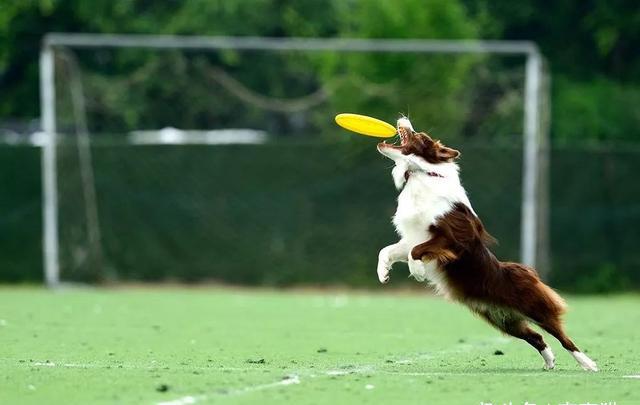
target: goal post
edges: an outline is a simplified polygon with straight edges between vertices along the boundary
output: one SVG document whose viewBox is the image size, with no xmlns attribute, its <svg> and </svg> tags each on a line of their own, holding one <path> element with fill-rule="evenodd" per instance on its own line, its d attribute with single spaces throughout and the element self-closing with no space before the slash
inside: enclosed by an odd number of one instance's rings
<svg viewBox="0 0 640 405">
<path fill-rule="evenodd" d="M 45 136 L 41 154 L 41 162 L 43 225 L 43 253 L 44 277 L 46 284 L 50 287 L 56 287 L 60 282 L 58 254 L 59 249 L 58 245 L 57 186 L 56 144 L 55 107 L 54 64 L 54 49 L 45 41 L 40 56 L 40 68 L 41 124 Z"/>
<path fill-rule="evenodd" d="M 59 174 L 57 168 L 58 125 L 56 118 L 55 54 L 61 49 L 118 49 L 122 48 L 213 51 L 238 50 L 281 52 L 299 51 L 304 52 L 329 52 L 338 54 L 357 53 L 434 54 L 473 54 L 519 56 L 525 58 L 522 130 L 522 167 L 520 221 L 520 260 L 527 265 L 538 266 L 543 275 L 547 271 L 548 239 L 546 221 L 546 165 L 548 161 L 548 120 L 543 107 L 549 104 L 543 58 L 535 44 L 527 41 L 490 41 L 403 39 L 295 38 L 174 36 L 158 35 L 80 34 L 71 33 L 50 33 L 43 38 L 40 60 L 40 96 L 42 128 L 45 135 L 42 151 L 43 217 L 43 257 L 45 281 L 48 286 L 55 287 L 61 283 L 58 208 L 59 197 L 58 188 Z M 89 185 L 85 197 L 90 199 L 93 185 Z M 93 235 L 94 243 L 100 244 L 99 235 Z M 91 214 L 97 222 L 97 212 Z"/>
</svg>

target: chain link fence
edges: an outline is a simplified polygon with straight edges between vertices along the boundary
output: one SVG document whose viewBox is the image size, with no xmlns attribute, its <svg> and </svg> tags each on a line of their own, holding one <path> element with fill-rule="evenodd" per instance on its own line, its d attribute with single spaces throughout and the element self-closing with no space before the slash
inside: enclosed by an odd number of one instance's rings
<svg viewBox="0 0 640 405">
<path fill-rule="evenodd" d="M 264 145 L 207 146 L 102 146 L 93 149 L 103 257 L 95 257 L 86 234 L 87 224 L 79 211 L 81 195 L 76 187 L 60 190 L 66 197 L 61 200 L 60 213 L 63 274 L 70 279 L 100 276 L 115 279 L 154 279 L 215 280 L 249 284 L 329 283 L 371 284 L 379 249 L 397 239 L 390 221 L 395 208 L 396 193 L 390 177 L 391 162 L 376 153 L 374 140 L 362 140 L 356 144 L 275 142 Z M 470 157 L 463 162 L 465 180 L 478 213 L 486 213 L 487 224 L 501 240 L 499 252 L 514 259 L 518 257 L 520 212 L 520 169 L 517 149 L 486 148 L 470 146 L 462 149 Z M 489 182 L 481 173 L 490 174 Z"/>
<path fill-rule="evenodd" d="M 375 269 L 378 249 L 396 239 L 390 220 L 395 208 L 395 194 L 389 174 L 390 163 L 376 154 L 370 140 L 358 140 L 358 144 L 288 143 L 224 146 L 94 146 L 94 153 L 103 253 L 101 273 L 90 272 L 86 227 L 79 215 L 81 192 L 63 189 L 73 206 L 61 206 L 61 220 L 67 221 L 62 238 L 66 280 L 137 280 L 216 281 L 254 285 L 333 284 L 371 286 L 376 284 Z M 550 193 L 551 272 L 549 276 L 552 286 L 573 291 L 606 291 L 640 287 L 640 193 L 634 178 L 640 167 L 640 148 L 623 145 L 590 148 L 573 146 L 555 146 L 552 151 Z M 2 193 L 0 217 L 0 278 L 4 281 L 41 281 L 41 241 L 39 149 L 4 145 L 0 149 Z M 517 259 L 520 168 L 510 156 L 521 153 L 517 148 L 491 148 L 475 145 L 462 145 L 462 178 L 477 212 L 500 242 L 496 249 L 499 257 Z M 393 284 L 403 284 L 408 273 L 399 265 Z"/>
</svg>

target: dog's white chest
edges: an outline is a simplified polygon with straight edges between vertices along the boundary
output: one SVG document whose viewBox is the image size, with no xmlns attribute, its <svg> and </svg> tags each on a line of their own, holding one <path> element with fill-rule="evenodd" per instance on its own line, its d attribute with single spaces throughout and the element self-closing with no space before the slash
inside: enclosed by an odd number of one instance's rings
<svg viewBox="0 0 640 405">
<path fill-rule="evenodd" d="M 451 209 L 452 205 L 450 200 L 439 195 L 434 189 L 433 185 L 428 184 L 430 179 L 426 179 L 416 176 L 408 181 L 405 187 L 398 197 L 398 205 L 393 220 L 395 226 L 402 239 L 411 244 L 416 245 L 425 242 L 430 238 L 429 227 L 436 223 L 437 219 L 444 215 Z"/>
<path fill-rule="evenodd" d="M 398 206 L 393 221 L 402 241 L 411 248 L 427 241 L 432 237 L 428 229 L 450 211 L 454 203 L 461 201 L 468 203 L 464 190 L 457 181 L 455 184 L 447 184 L 446 179 L 430 177 L 426 174 L 412 174 L 398 198 Z M 435 261 L 427 262 L 412 259 L 409 252 L 408 262 L 410 274 L 419 282 L 427 281 L 433 285 L 437 293 L 446 297 L 450 296 L 448 285 L 444 274 Z"/>
</svg>

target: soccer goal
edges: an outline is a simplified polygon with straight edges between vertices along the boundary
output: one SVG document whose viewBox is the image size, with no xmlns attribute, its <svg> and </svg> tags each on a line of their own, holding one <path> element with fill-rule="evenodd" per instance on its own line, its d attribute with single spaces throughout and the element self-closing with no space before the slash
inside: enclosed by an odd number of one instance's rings
<svg viewBox="0 0 640 405">
<path fill-rule="evenodd" d="M 497 41 L 214 37 L 75 34 L 48 34 L 44 39 L 40 58 L 42 127 L 45 135 L 42 150 L 44 275 L 49 287 L 65 281 L 127 280 L 219 280 L 235 283 L 369 283 L 375 281 L 375 262 L 378 249 L 393 240 L 392 216 L 395 196 L 387 162 L 375 153 L 375 141 L 346 134 L 332 122 L 336 112 L 358 112 L 393 122 L 401 113 L 409 116 L 416 127 L 462 151 L 462 177 L 476 211 L 499 240 L 498 254 L 547 270 L 547 171 L 548 81 L 540 51 L 531 42 Z"/>
</svg>

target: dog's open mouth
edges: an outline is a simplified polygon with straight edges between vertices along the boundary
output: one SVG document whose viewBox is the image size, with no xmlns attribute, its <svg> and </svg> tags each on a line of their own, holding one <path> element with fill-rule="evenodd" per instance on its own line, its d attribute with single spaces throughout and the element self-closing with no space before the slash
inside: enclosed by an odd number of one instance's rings
<svg viewBox="0 0 640 405">
<path fill-rule="evenodd" d="M 404 127 L 399 127 L 398 130 L 398 134 L 400 138 L 400 146 L 404 146 L 405 145 L 409 142 L 409 138 L 412 134 L 411 133 L 411 129 Z"/>
<path fill-rule="evenodd" d="M 409 126 L 403 125 L 397 125 L 398 136 L 391 139 L 391 142 L 383 141 L 378 144 L 378 150 L 381 151 L 386 148 L 388 149 L 403 150 L 405 146 L 411 143 L 411 138 L 415 133 L 411 127 L 411 123 Z M 400 142 L 397 141 L 400 140 Z"/>
<path fill-rule="evenodd" d="M 401 149 L 405 146 L 410 142 L 410 137 L 414 134 L 411 128 L 401 126 L 397 128 L 397 132 L 398 136 L 397 138 L 393 138 L 393 143 L 387 143 L 387 141 L 383 141 L 383 142 L 379 144 L 379 147 L 388 148 Z M 399 138 L 399 143 L 397 142 Z"/>
</svg>

